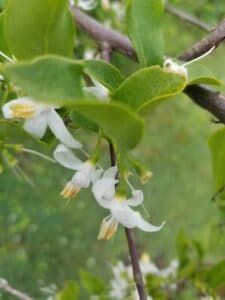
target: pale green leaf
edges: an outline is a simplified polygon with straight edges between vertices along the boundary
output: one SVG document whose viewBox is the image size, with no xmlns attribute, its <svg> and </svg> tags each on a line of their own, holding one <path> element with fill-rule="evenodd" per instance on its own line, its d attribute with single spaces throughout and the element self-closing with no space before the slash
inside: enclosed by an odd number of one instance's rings
<svg viewBox="0 0 225 300">
<path fill-rule="evenodd" d="M 6 64 L 4 68 L 4 74 L 15 84 L 23 90 L 25 94 L 39 101 L 50 103 L 63 105 L 64 104 L 73 104 L 76 99 L 81 99 L 82 97 L 81 81 L 82 69 L 83 68 L 82 64 L 73 60 L 53 55 L 47 55 L 42 57 L 34 59 L 33 61 Z"/>
<path fill-rule="evenodd" d="M 145 111 L 154 103 L 161 100 L 177 94 L 181 92 L 184 88 L 186 83 L 185 77 L 179 74 L 167 71 L 158 66 L 153 67 L 145 68 L 138 71 L 134 73 L 123 82 L 121 86 L 117 89 L 113 95 L 112 94 L 113 99 L 127 104 L 135 110 L 140 111 Z"/>
<path fill-rule="evenodd" d="M 215 74 L 214 76 L 211 71 L 207 69 L 204 65 L 198 63 L 194 63 L 188 66 L 187 65 L 188 73 L 188 85 L 197 84 L 204 84 L 220 86 L 222 85 L 222 83 L 219 79 L 215 78 Z"/>
<path fill-rule="evenodd" d="M 5 26 L 5 37 L 10 50 L 17 59 L 28 59 L 45 54 L 57 54 L 65 56 L 71 56 L 72 54 L 74 42 L 74 23 L 70 14 L 67 0 L 31 0 L 27 1 L 21 0 L 8 0 L 6 11 Z"/>
<path fill-rule="evenodd" d="M 163 61 L 163 53 L 164 55 L 163 46 L 162 17 L 163 17 L 163 0 L 130 0 L 127 13 L 127 21 L 128 31 L 130 38 L 137 53 L 141 66 L 144 67 L 154 65 L 161 65 Z"/>
<path fill-rule="evenodd" d="M 131 149 L 135 147 L 138 143 L 142 137 L 143 131 L 144 122 L 136 113 L 132 111 L 127 107 L 117 102 L 112 102 L 106 103 L 94 101 L 90 102 L 84 101 L 86 102 L 77 102 L 74 106 L 73 110 L 82 114 L 86 118 L 97 125 L 108 138 L 115 142 L 122 148 L 127 149 Z M 71 114 L 73 120 L 73 111 Z M 76 123 L 76 115 L 74 120 Z"/>
<path fill-rule="evenodd" d="M 97 80 L 106 87 L 110 90 L 113 91 L 124 81 L 124 77 L 123 76 L 117 68 L 111 64 L 105 62 L 101 60 L 88 60 L 86 61 L 85 62 L 85 67 L 84 72 L 88 74 L 90 76 Z"/>
</svg>

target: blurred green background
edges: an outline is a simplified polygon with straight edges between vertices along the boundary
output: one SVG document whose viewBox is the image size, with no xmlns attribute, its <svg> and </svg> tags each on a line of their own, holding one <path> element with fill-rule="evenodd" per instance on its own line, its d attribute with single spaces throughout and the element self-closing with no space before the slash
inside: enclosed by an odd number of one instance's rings
<svg viewBox="0 0 225 300">
<path fill-rule="evenodd" d="M 65 183 L 74 174 L 57 165 L 28 155 L 19 157 L 21 165 L 35 184 L 34 188 L 19 180 L 7 168 L 0 178 L 0 276 L 5 278 L 19 289 L 26 291 L 38 299 L 47 299 L 39 288 L 55 283 L 60 289 L 64 282 L 72 279 L 79 280 L 79 270 L 84 269 L 103 278 L 107 282 L 111 272 L 111 264 L 119 260 L 128 261 L 127 243 L 121 227 L 112 240 L 98 242 L 96 238 L 102 218 L 106 216 L 108 212 L 98 206 L 88 190 L 84 190 L 69 204 L 59 197 L 59 193 Z M 163 219 L 167 222 L 163 230 L 155 234 L 148 234 L 135 230 L 139 252 L 147 251 L 155 259 L 159 259 L 165 263 L 176 256 L 175 241 L 178 230 L 183 228 L 191 235 L 202 242 L 211 261 L 216 261 L 223 255 L 224 239 L 217 226 L 219 212 L 210 200 L 212 193 L 212 174 L 207 139 L 209 135 L 218 125 L 214 124 L 210 115 L 195 105 L 187 97 L 183 96 L 169 100 L 150 113 L 147 118 L 147 128 L 142 142 L 134 152 L 138 155 L 154 174 L 153 179 L 144 187 L 145 197 L 145 206 L 150 215 L 152 224 L 159 224 Z M 165 19 L 165 38 L 166 52 L 172 56 L 176 56 L 194 42 L 204 36 L 205 32 L 166 14 Z M 224 1 L 189 1 L 191 0 L 179 1 L 170 1 L 187 12 L 194 14 L 213 27 L 224 17 L 225 7 Z M 225 67 L 224 54 L 225 46 L 221 47 L 203 61 L 225 83 Z M 49 148 L 41 144 L 37 144 L 40 151 L 51 153 L 54 147 Z M 103 150 L 105 154 L 105 167 L 110 166 L 106 145 Z M 129 62 L 115 56 L 116 63 L 122 63 L 126 67 Z M 0 299 L 13 299 L 9 296 L 1 293 Z M 25 147 L 31 141 L 21 140 Z M 86 135 L 82 132 L 78 134 L 85 140 Z M 38 147 L 34 142 L 32 147 Z M 136 186 L 138 181 L 134 179 Z"/>
</svg>

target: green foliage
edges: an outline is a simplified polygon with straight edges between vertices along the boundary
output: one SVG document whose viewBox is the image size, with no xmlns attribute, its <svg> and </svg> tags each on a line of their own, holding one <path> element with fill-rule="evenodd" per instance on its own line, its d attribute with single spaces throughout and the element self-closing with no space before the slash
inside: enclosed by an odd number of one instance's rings
<svg viewBox="0 0 225 300">
<path fill-rule="evenodd" d="M 204 65 L 197 63 L 193 63 L 187 67 L 188 71 L 188 85 L 195 84 L 204 84 L 220 86 L 222 85 L 222 82 L 215 77 Z"/>
<path fill-rule="evenodd" d="M 26 62 L 22 62 L 10 64 L 6 64 L 4 68 L 4 74 L 11 79 L 13 83 L 17 85 L 28 95 L 33 98 L 44 102 L 62 105 L 63 104 L 74 104 L 75 101 L 82 98 L 81 82 L 82 64 L 71 59 L 64 58 L 59 56 L 48 55 Z"/>
<path fill-rule="evenodd" d="M 99 295 L 104 294 L 107 290 L 108 287 L 107 286 L 104 281 L 103 281 L 99 278 L 83 270 L 81 270 L 80 273 L 81 281 L 86 290 L 88 291 L 90 295 Z"/>
<path fill-rule="evenodd" d="M 142 69 L 134 73 L 123 82 L 122 84 L 115 92 L 112 96 L 114 99 L 127 104 L 135 110 L 140 111 L 147 111 L 152 104 L 156 104 L 161 100 L 177 94 L 181 92 L 184 89 L 186 81 L 185 77 L 176 73 L 169 72 L 165 70 L 158 66 Z"/>
<path fill-rule="evenodd" d="M 5 35 L 6 41 L 13 55 L 19 59 L 28 59 L 45 54 L 57 54 L 71 57 L 74 43 L 74 23 L 68 8 L 67 0 L 30 0 L 25 2 L 22 0 L 9 0 L 7 4 L 5 20 Z"/>
<path fill-rule="evenodd" d="M 211 152 L 212 161 L 213 175 L 214 186 L 214 190 L 216 194 L 215 197 L 217 202 L 222 209 L 224 209 L 225 205 L 225 171 L 224 173 L 225 167 L 225 129 L 224 127 L 219 129 L 210 136 L 209 140 L 209 144 Z"/>
<path fill-rule="evenodd" d="M 63 289 L 58 293 L 57 294 L 55 300 L 74 300 L 78 299 L 79 292 L 79 288 L 77 284 L 73 281 L 69 281 L 65 283 Z"/>
<path fill-rule="evenodd" d="M 119 103 L 113 102 L 108 103 L 94 102 L 86 102 L 80 103 L 77 102 L 74 107 L 74 111 L 82 114 L 86 118 L 90 120 L 96 124 L 103 132 L 108 137 L 113 141 L 114 141 L 123 149 L 131 149 L 135 147 L 141 139 L 143 132 L 143 121 L 137 114 L 133 112 L 127 107 Z M 72 120 L 76 121 L 76 114 L 74 120 L 73 113 L 71 113 Z M 120 125 L 123 124 L 123 126 Z"/>
<path fill-rule="evenodd" d="M 117 68 L 111 64 L 105 62 L 101 60 L 88 60 L 84 62 L 85 69 L 84 67 L 84 72 L 100 82 L 110 90 L 113 91 L 121 85 L 121 83 L 125 80 L 123 76 Z"/>
<path fill-rule="evenodd" d="M 163 6 L 163 0 L 130 0 L 127 13 L 127 22 L 128 32 L 130 37 L 138 56 L 141 66 L 145 67 L 153 65 L 161 65 L 163 60 L 164 51 L 163 50 L 163 35 L 162 28 Z"/>
<path fill-rule="evenodd" d="M 1 12 L 3 13 L 0 13 L 0 51 L 2 51 L 5 55 L 10 54 L 10 52 L 6 43 L 4 32 L 4 24 L 5 12 Z"/>
</svg>

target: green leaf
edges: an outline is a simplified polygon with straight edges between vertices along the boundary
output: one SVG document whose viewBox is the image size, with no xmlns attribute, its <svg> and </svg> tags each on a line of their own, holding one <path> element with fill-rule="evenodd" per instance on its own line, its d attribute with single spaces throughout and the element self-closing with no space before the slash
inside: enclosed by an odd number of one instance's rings
<svg viewBox="0 0 225 300">
<path fill-rule="evenodd" d="M 206 67 L 201 64 L 197 63 L 194 63 L 188 66 L 187 65 L 188 73 L 188 85 L 197 84 L 204 84 L 220 86 L 222 85 L 222 82 L 216 78 L 215 77 Z"/>
<path fill-rule="evenodd" d="M 205 270 L 199 274 L 200 279 L 204 280 L 210 288 L 214 290 L 222 286 L 225 286 L 225 260 L 222 261 L 216 264 L 210 268 L 206 270 Z"/>
<path fill-rule="evenodd" d="M 145 68 L 138 71 L 134 73 L 123 82 L 121 86 L 117 89 L 113 95 L 113 99 L 123 102 L 127 104 L 135 110 L 140 111 L 142 110 L 145 111 L 152 105 L 161 100 L 177 94 L 183 90 L 185 86 L 186 81 L 185 77 L 179 74 L 167 71 L 158 66 L 153 67 Z"/>
<path fill-rule="evenodd" d="M 0 15 L 0 52 L 1 50 L 4 54 L 9 55 L 10 55 L 10 52 L 6 43 L 4 32 L 4 24 L 5 12 L 2 12 Z"/>
<path fill-rule="evenodd" d="M 6 64 L 4 68 L 4 74 L 15 84 L 21 88 L 29 96 L 39 101 L 56 104 L 73 104 L 77 98 L 81 99 L 82 97 L 81 81 L 82 69 L 83 68 L 82 64 L 73 60 L 53 55 L 43 56 L 44 57 L 37 58 L 32 61 Z"/>
<path fill-rule="evenodd" d="M 72 54 L 74 43 L 74 23 L 68 7 L 68 0 L 31 0 L 27 1 L 21 0 L 8 0 L 6 9 L 5 30 L 5 37 L 8 45 L 13 55 L 19 59 L 28 59 L 45 54 L 58 54 L 64 56 L 71 56 Z"/>
<path fill-rule="evenodd" d="M 225 208 L 225 127 L 223 127 L 218 130 L 211 135 L 209 139 L 209 144 L 211 152 L 212 161 L 213 175 L 214 186 L 214 190 L 217 195 L 216 199 L 219 203 L 221 205 Z"/>
<path fill-rule="evenodd" d="M 141 66 L 144 67 L 154 65 L 161 65 L 163 61 L 163 35 L 162 28 L 163 4 L 163 0 L 130 0 L 127 13 L 127 19 L 128 31 L 130 38 L 137 53 Z"/>
<path fill-rule="evenodd" d="M 111 64 L 105 62 L 101 60 L 88 60 L 86 61 L 85 62 L 85 67 L 84 72 L 91 76 L 97 80 L 110 90 L 113 91 L 121 85 L 124 80 L 123 76 L 118 69 Z"/>
<path fill-rule="evenodd" d="M 75 282 L 71 281 L 68 281 L 64 286 L 64 287 L 56 296 L 56 300 L 74 300 L 78 299 L 79 290 L 78 286 Z"/>
<path fill-rule="evenodd" d="M 86 118 L 93 122 L 101 129 L 102 129 L 104 134 L 114 142 L 114 141 L 118 144 L 120 148 L 127 149 L 131 149 L 135 147 L 138 143 L 142 137 L 143 131 L 144 122 L 137 114 L 133 112 L 127 107 L 119 103 L 112 102 L 108 103 L 97 102 L 95 101 L 90 102 L 77 102 L 74 107 L 74 111 L 82 114 Z M 71 117 L 76 123 L 76 119 L 73 118 L 73 112 L 71 112 Z"/>
<path fill-rule="evenodd" d="M 99 295 L 103 293 L 107 290 L 107 287 L 105 283 L 100 279 L 87 272 L 82 270 L 81 272 L 80 270 L 80 275 L 82 282 L 84 286 L 88 291 L 90 294 Z"/>
</svg>

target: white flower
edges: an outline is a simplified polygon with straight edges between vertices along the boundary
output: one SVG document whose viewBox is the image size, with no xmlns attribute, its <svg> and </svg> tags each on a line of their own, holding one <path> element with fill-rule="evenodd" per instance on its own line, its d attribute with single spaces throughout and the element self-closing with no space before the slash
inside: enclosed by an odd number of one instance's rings
<svg viewBox="0 0 225 300">
<path fill-rule="evenodd" d="M 92 80 L 94 84 L 94 86 L 92 86 L 84 87 L 84 91 L 87 92 L 87 93 L 92 95 L 100 100 L 104 100 L 103 101 L 107 100 L 108 94 L 108 89 L 100 83 L 94 79 L 92 79 Z"/>
<path fill-rule="evenodd" d="M 188 73 L 186 67 L 183 65 L 179 65 L 179 64 L 175 62 L 170 59 L 166 59 L 163 66 L 164 69 L 169 71 L 172 72 L 179 74 L 183 76 L 187 79 L 188 77 Z"/>
<path fill-rule="evenodd" d="M 44 136 L 48 125 L 56 138 L 69 147 L 74 148 L 81 148 L 82 146 L 78 141 L 74 139 L 67 129 L 61 117 L 58 115 L 53 106 L 48 105 L 40 103 L 28 97 L 23 97 L 13 100 L 12 100 L 3 105 L 2 109 L 4 117 L 10 119 L 15 118 L 21 119 L 25 119 L 24 125 L 24 129 L 31 134 L 40 138 Z"/>
<path fill-rule="evenodd" d="M 142 230 L 148 232 L 153 232 L 158 231 L 164 226 L 164 222 L 159 226 L 155 226 L 149 223 L 143 219 L 139 212 L 133 210 L 129 206 L 135 206 L 140 205 L 143 201 L 143 192 L 140 190 L 132 190 L 132 197 L 128 199 L 124 196 L 116 194 L 115 187 L 116 182 L 117 184 L 116 176 L 117 168 L 113 167 L 104 173 L 101 179 L 96 182 L 93 186 L 92 190 L 95 197 L 97 201 L 101 206 L 110 210 L 111 214 L 103 220 L 98 237 L 98 239 L 110 239 L 115 232 L 117 228 L 118 223 L 121 223 L 124 227 L 128 228 L 132 228 L 137 227 Z"/>
<path fill-rule="evenodd" d="M 90 183 L 92 183 L 99 179 L 100 175 L 102 171 L 99 169 L 96 170 L 96 163 L 90 159 L 84 162 L 80 160 L 77 156 L 75 156 L 73 152 L 63 144 L 59 144 L 55 150 L 53 155 L 56 161 L 60 164 L 66 168 L 71 169 L 77 171 L 70 181 L 66 185 L 60 194 L 65 198 L 71 198 L 77 195 L 81 188 L 85 188 L 89 187 Z"/>
</svg>

